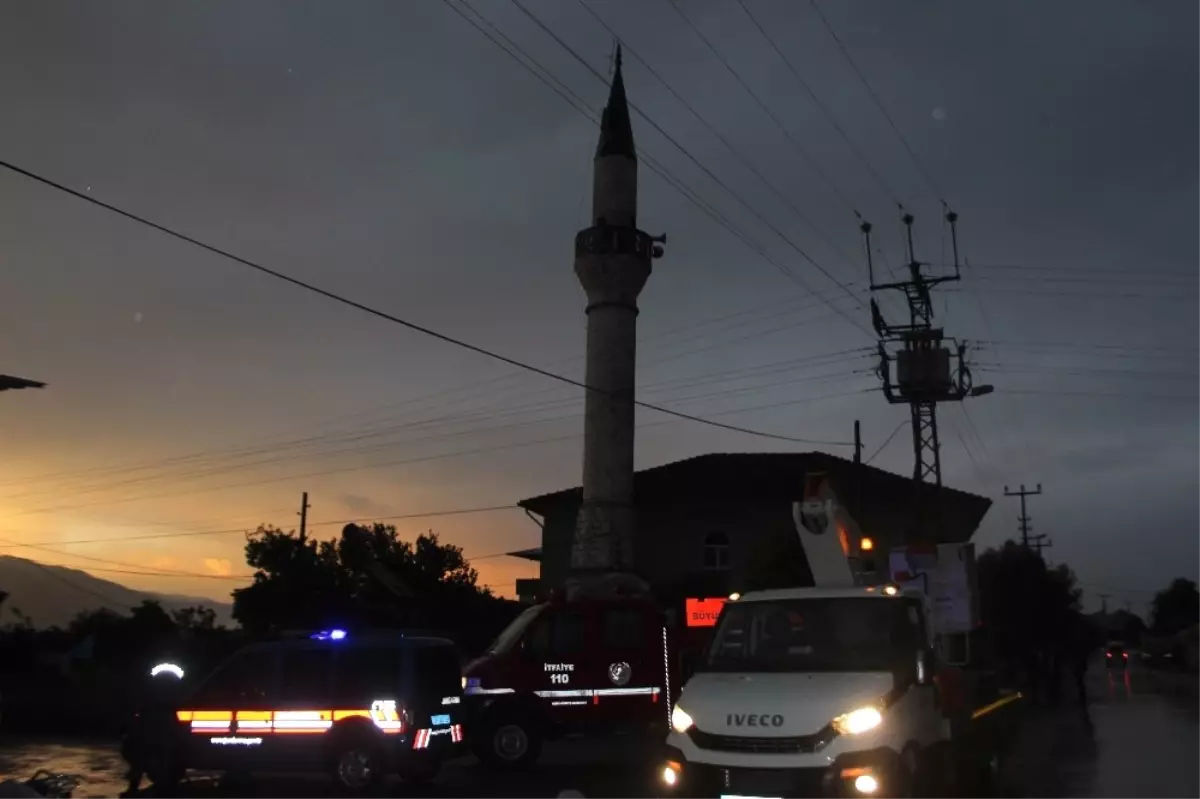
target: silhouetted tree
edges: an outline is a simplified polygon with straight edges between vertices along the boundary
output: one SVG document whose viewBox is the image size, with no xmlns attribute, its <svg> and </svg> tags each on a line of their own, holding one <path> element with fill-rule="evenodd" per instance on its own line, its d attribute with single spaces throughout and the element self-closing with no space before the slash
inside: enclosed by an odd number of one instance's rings
<svg viewBox="0 0 1200 799">
<path fill-rule="evenodd" d="M 253 584 L 234 591 L 234 618 L 251 633 L 292 629 L 302 630 L 336 626 L 419 627 L 457 633 L 461 643 L 469 647 L 477 641 L 484 643 L 511 617 L 515 605 L 493 597 L 488 590 L 477 585 L 477 574 L 457 546 L 442 544 L 434 532 L 423 534 L 413 542 L 400 540 L 392 524 L 347 525 L 335 541 L 300 540 L 298 536 L 265 524 L 247 536 L 246 561 L 255 571 Z"/>
<path fill-rule="evenodd" d="M 1176 578 L 1169 586 L 1156 594 L 1152 602 L 1152 627 L 1155 633 L 1161 635 L 1172 635 L 1200 623 L 1200 592 L 1195 581 L 1184 578 Z"/>
<path fill-rule="evenodd" d="M 187 630 L 194 630 L 211 631 L 217 628 L 215 621 L 217 613 L 212 608 L 200 606 L 180 608 L 171 613 L 171 617 L 174 623 L 180 628 Z"/>
<path fill-rule="evenodd" d="M 88 635 L 97 633 L 114 628 L 123 617 L 109 608 L 97 608 L 81 611 L 68 624 L 67 631 L 74 637 L 80 639 L 84 638 Z"/>
<path fill-rule="evenodd" d="M 1011 657 L 1024 657 L 1039 651 L 1050 651 L 1070 640 L 1079 645 L 1094 645 L 1095 633 L 1085 627 L 1080 611 L 1080 593 L 1074 575 L 1066 565 L 1048 567 L 1040 556 L 1011 540 L 1000 547 L 982 552 L 977 561 L 981 621 L 984 634 L 991 641 L 993 652 Z"/>
</svg>

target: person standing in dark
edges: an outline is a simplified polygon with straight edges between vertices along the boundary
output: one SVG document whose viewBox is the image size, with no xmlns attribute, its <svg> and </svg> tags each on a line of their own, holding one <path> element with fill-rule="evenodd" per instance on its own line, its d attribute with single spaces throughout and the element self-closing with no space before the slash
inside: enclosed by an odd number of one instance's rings
<svg viewBox="0 0 1200 799">
<path fill-rule="evenodd" d="M 1072 675 L 1076 689 L 1078 701 L 1086 713 L 1088 704 L 1086 678 L 1088 663 L 1092 652 L 1091 631 L 1084 622 L 1080 624 L 1071 641 L 1071 659 Z"/>
<path fill-rule="evenodd" d="M 171 668 L 151 674 L 141 705 L 131 721 L 121 746 L 121 755 L 128 765 L 126 774 L 127 786 L 121 797 L 136 796 L 147 770 L 160 754 L 164 754 L 169 746 L 176 728 L 175 712 L 182 693 L 182 675 Z"/>
</svg>

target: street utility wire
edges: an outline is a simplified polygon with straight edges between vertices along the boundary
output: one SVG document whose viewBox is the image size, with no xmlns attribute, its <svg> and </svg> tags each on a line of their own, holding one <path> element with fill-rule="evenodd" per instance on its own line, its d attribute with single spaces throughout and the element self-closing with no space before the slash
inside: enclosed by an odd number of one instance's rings
<svg viewBox="0 0 1200 799">
<path fill-rule="evenodd" d="M 834 284 L 838 286 L 861 308 L 865 308 L 864 302 L 845 285 L 807 252 L 717 176 L 712 170 L 697 159 L 688 149 L 684 147 L 653 118 L 631 101 L 627 101 L 628 106 L 727 193 L 737 201 L 792 249 Z M 510 0 L 512 4 L 552 38 L 576 60 L 603 83 L 608 84 L 607 79 L 581 55 L 518 0 Z M 772 264 L 786 276 L 794 280 L 815 295 L 821 296 L 800 276 L 772 259 Z M 873 339 L 873 334 L 857 320 L 828 301 L 830 307 L 854 327 Z M 841 442 L 841 445 L 852 446 L 849 442 Z"/>
<path fill-rule="evenodd" d="M 427 336 L 553 380 L 590 391 L 609 393 L 588 384 L 512 358 L 399 317 L 247 259 L 78 191 L 5 160 L 0 160 L 0 166 L 44 185 L 60 191 L 177 239 L 294 286 Z M 633 404 L 667 415 L 705 425 L 763 438 L 799 443 L 833 446 L 853 446 L 852 442 L 811 439 L 774 434 L 710 420 L 634 399 Z"/>
<path fill-rule="evenodd" d="M 779 189 L 736 147 L 701 114 L 642 56 L 623 39 L 616 32 L 585 0 L 577 0 L 578 4 L 610 34 L 620 43 L 624 51 L 633 56 L 673 96 L 711 133 L 733 154 L 743 166 L 753 174 L 801 221 L 820 237 L 834 251 L 841 253 L 841 249 L 828 234 L 800 210 L 798 206 Z"/>
<path fill-rule="evenodd" d="M 796 138 L 721 53 L 720 51 L 679 6 L 677 0 L 666 0 L 677 14 L 713 54 L 762 110 L 776 125 L 795 150 L 825 182 L 839 199 L 856 216 L 860 216 L 854 204 L 835 182 L 823 170 L 817 160 Z"/>
<path fill-rule="evenodd" d="M 739 6 L 775 52 L 780 58 L 797 81 L 866 168 L 881 190 L 899 207 L 903 207 L 903 203 L 882 177 L 872 163 L 842 127 L 830 110 L 818 97 L 806 80 L 800 75 L 799 71 L 748 7 L 743 0 L 736 0 Z"/>
<path fill-rule="evenodd" d="M 148 534 L 133 536 L 107 537 L 58 541 L 40 541 L 27 544 L 9 543 L 6 548 L 79 545 L 138 541 L 175 539 L 216 535 L 248 534 L 254 531 L 243 526 L 233 528 Z M 513 504 L 461 508 L 427 512 L 308 522 L 309 527 L 420 519 L 519 510 L 520 506 Z"/>
<path fill-rule="evenodd" d="M 553 91 L 591 123 L 598 126 L 600 122 L 595 112 L 568 87 L 560 81 L 547 69 L 484 16 L 464 1 L 463 6 L 479 19 L 475 20 L 450 0 L 441 0 L 445 5 L 524 69 Z M 643 150 L 637 153 L 638 160 L 694 206 L 783 275 L 805 287 L 811 293 L 816 293 L 797 275 L 771 255 L 765 248 L 660 163 Z M 703 171 L 711 173 L 686 150 L 680 147 L 681 152 L 698 164 Z M 762 221 L 763 217 L 748 206 L 750 212 Z M 724 188 L 723 183 L 713 175 L 714 181 Z M 746 205 L 740 197 L 734 195 L 735 199 Z"/>
<path fill-rule="evenodd" d="M 910 424 L 908 421 L 903 421 L 891 432 L 881 445 L 877 448 L 873 454 L 864 461 L 864 465 L 868 465 L 880 454 L 884 451 L 900 431 Z"/>
<path fill-rule="evenodd" d="M 936 199 L 944 206 L 946 202 L 943 194 L 885 106 L 857 64 L 844 43 L 822 11 L 817 0 L 810 0 L 810 4 L 837 45 L 849 65 L 893 130 Z"/>
</svg>

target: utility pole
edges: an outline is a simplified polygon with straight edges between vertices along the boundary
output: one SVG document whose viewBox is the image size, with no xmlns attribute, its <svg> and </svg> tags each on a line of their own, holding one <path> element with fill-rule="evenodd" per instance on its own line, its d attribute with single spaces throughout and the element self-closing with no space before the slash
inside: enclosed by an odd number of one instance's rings
<svg viewBox="0 0 1200 799">
<path fill-rule="evenodd" d="M 302 492 L 302 501 L 300 510 L 297 515 L 300 517 L 299 539 L 302 544 L 306 538 L 307 516 L 307 510 L 311 507 L 308 501 L 308 492 Z"/>
<path fill-rule="evenodd" d="M 930 483 L 941 488 L 942 478 L 936 408 L 939 402 L 960 402 L 966 398 L 992 393 L 993 387 L 988 385 L 974 386 L 967 360 L 967 344 L 958 342 L 933 324 L 933 305 L 931 290 L 939 284 L 961 280 L 956 227 L 957 213 L 947 210 L 944 217 L 950 228 L 953 246 L 954 275 L 924 275 L 921 268 L 929 265 L 916 259 L 913 241 L 913 215 L 905 213 L 902 219 L 906 234 L 905 258 L 909 274 L 907 280 L 876 284 L 874 277 L 871 240 L 872 225 L 864 220 L 860 226 L 866 246 L 871 291 L 896 291 L 903 294 L 908 308 L 908 323 L 892 324 L 886 321 L 875 298 L 870 303 L 873 325 L 879 337 L 878 350 L 880 360 L 878 370 L 883 392 L 889 403 L 910 405 L 914 458 L 913 480 L 916 507 L 915 524 L 920 528 L 922 513 L 922 484 Z M 896 380 L 892 380 L 892 362 L 896 365 Z M 954 345 L 954 354 L 946 343 Z M 951 367 L 955 357 L 958 365 Z"/>
<path fill-rule="evenodd" d="M 1042 549 L 1052 548 L 1053 544 L 1045 534 L 1034 535 L 1029 537 L 1030 545 L 1037 553 L 1039 557 L 1042 557 Z"/>
<path fill-rule="evenodd" d="M 1022 545 L 1026 549 L 1030 549 L 1030 528 L 1029 523 L 1031 520 L 1028 516 L 1026 510 L 1026 497 L 1040 495 L 1042 492 L 1042 485 L 1038 483 L 1035 490 L 1030 491 L 1026 489 L 1024 484 L 1020 484 L 1020 491 L 1010 492 L 1007 486 L 1004 487 L 1004 496 L 1015 496 L 1020 498 L 1021 508 L 1021 513 L 1018 519 Z"/>
<path fill-rule="evenodd" d="M 861 489 L 862 481 L 862 451 L 861 424 L 859 420 L 854 421 L 854 461 L 853 516 L 858 520 L 862 507 Z"/>
<path fill-rule="evenodd" d="M 1101 600 L 1102 604 L 1101 612 L 1104 617 L 1107 617 L 1108 613 L 1107 608 L 1107 602 L 1111 595 L 1109 594 L 1098 594 L 1098 596 Z"/>
</svg>

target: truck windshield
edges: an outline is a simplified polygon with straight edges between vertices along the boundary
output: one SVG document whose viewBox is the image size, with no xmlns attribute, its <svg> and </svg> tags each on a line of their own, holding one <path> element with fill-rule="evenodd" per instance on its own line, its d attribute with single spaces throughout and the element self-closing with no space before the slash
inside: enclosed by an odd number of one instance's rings
<svg viewBox="0 0 1200 799">
<path fill-rule="evenodd" d="M 504 629 L 493 643 L 487 649 L 487 654 L 502 654 L 511 651 L 526 630 L 544 609 L 545 605 L 537 605 L 526 610 L 518 616 Z"/>
<path fill-rule="evenodd" d="M 923 636 L 919 605 L 913 601 L 847 597 L 754 601 L 727 605 L 715 630 L 710 649 L 702 670 L 731 672 L 868 671 L 890 670 L 910 660 L 922 645 Z"/>
</svg>

